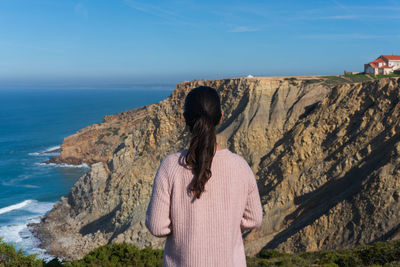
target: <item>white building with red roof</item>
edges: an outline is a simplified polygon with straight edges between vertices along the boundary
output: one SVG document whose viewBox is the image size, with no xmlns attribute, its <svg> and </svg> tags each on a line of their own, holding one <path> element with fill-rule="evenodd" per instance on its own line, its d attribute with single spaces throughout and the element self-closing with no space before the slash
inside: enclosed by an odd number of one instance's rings
<svg viewBox="0 0 400 267">
<path fill-rule="evenodd" d="M 364 64 L 364 72 L 368 74 L 372 74 L 376 75 L 381 74 L 390 74 L 394 72 L 396 70 L 400 70 L 400 55 L 381 55 L 381 56 L 377 58 L 377 59 L 366 64 Z"/>
</svg>

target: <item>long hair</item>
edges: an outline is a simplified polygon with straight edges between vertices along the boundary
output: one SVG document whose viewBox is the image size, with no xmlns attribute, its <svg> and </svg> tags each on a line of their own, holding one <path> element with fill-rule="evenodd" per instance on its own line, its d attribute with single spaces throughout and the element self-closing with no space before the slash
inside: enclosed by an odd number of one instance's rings
<svg viewBox="0 0 400 267">
<path fill-rule="evenodd" d="M 189 191 L 193 193 L 195 198 L 199 199 L 205 188 L 205 185 L 211 177 L 211 165 L 216 149 L 216 128 L 222 116 L 219 93 L 213 88 L 205 86 L 201 86 L 191 90 L 186 97 L 184 107 L 184 118 L 191 134 L 190 146 L 185 157 L 186 164 L 191 167 L 194 173 L 194 177 L 189 186 Z"/>
</svg>

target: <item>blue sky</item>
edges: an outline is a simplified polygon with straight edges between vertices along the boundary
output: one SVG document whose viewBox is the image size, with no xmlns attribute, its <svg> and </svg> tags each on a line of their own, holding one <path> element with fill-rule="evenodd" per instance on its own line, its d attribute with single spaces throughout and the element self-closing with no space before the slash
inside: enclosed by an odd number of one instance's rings
<svg viewBox="0 0 400 267">
<path fill-rule="evenodd" d="M 275 75 L 340 74 L 345 70 L 362 71 L 363 64 L 382 54 L 400 54 L 400 0 L 360 1 L 253 1 L 210 1 L 178 0 L 174 1 L 138 0 L 0 0 L 0 82 L 77 82 L 81 81 L 141 83 L 175 83 L 183 80 L 224 78 L 251 74 L 268 76 Z"/>
</svg>

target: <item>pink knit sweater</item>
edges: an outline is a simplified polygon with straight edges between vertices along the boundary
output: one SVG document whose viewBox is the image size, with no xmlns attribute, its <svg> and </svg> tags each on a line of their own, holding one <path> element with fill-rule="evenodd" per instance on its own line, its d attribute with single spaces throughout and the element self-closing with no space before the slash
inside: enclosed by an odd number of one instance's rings
<svg viewBox="0 0 400 267">
<path fill-rule="evenodd" d="M 193 202 L 187 191 L 188 186 L 193 177 L 191 170 L 184 165 L 183 157 L 188 153 L 186 149 L 176 153 L 168 155 L 162 162 L 158 169 L 155 177 L 151 199 L 146 214 L 146 226 L 152 234 L 159 237 L 167 236 L 163 258 L 163 266 L 218 267 L 246 266 L 246 262 L 241 230 L 260 227 L 262 219 L 262 208 L 258 189 L 253 172 L 245 160 L 240 156 L 226 149 L 217 150 L 211 165 L 212 176 L 205 186 L 205 190 L 200 197 Z"/>
</svg>

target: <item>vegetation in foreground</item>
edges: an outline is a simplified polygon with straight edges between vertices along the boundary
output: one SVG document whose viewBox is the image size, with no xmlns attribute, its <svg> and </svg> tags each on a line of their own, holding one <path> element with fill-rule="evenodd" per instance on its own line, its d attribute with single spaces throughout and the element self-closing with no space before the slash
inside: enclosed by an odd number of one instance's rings
<svg viewBox="0 0 400 267">
<path fill-rule="evenodd" d="M 295 266 L 351 267 L 356 266 L 383 266 L 387 267 L 392 266 L 400 266 L 400 240 L 392 242 L 378 242 L 372 245 L 363 246 L 359 246 L 353 249 L 341 250 L 333 250 L 313 252 L 307 252 L 292 254 L 280 252 L 276 250 L 262 250 L 257 257 L 247 257 L 247 266 L 252 267 L 261 266 L 280 266 L 284 267 Z M 37 255 L 23 255 L 21 250 L 16 251 L 13 245 L 3 242 L 0 237 L 0 267 L 12 266 L 25 267 L 31 266 L 36 267 L 57 267 L 61 266 L 68 267 L 100 266 L 115 267 L 131 266 L 134 267 L 153 267 L 162 266 L 162 257 L 163 251 L 158 249 L 153 249 L 149 247 L 144 249 L 139 249 L 133 245 L 125 243 L 112 244 L 103 246 L 95 249 L 89 253 L 82 259 L 69 262 L 65 262 L 61 261 L 56 258 L 51 261 L 47 262 L 37 258 Z"/>
<path fill-rule="evenodd" d="M 378 242 L 372 245 L 362 246 L 358 246 L 354 249 L 332 250 L 313 252 L 307 252 L 292 254 L 284 253 L 274 250 L 265 250 L 261 251 L 258 257 L 247 258 L 248 266 L 313 266 L 335 267 L 372 266 L 376 267 L 379 266 L 400 266 L 400 241 L 396 241 L 392 242 Z"/>
</svg>

